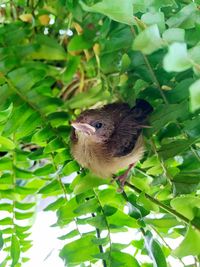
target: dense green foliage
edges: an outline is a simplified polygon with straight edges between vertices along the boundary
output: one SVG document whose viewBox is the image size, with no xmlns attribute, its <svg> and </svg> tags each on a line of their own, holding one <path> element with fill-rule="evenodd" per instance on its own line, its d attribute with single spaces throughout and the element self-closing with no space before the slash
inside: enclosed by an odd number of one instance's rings
<svg viewBox="0 0 200 267">
<path fill-rule="evenodd" d="M 20 267 L 27 261 L 26 252 L 31 246 L 30 234 L 32 221 L 41 198 L 55 196 L 55 200 L 45 208 L 45 212 L 54 211 L 58 216 L 54 227 L 63 227 L 63 236 L 58 238 L 67 241 L 59 254 L 67 266 L 79 265 L 84 266 L 101 263 L 105 266 L 165 267 L 170 265 L 169 260 L 172 255 L 184 266 L 184 257 L 190 255 L 194 260 L 194 266 L 198 266 L 200 251 L 200 199 L 199 195 L 200 175 L 200 118 L 199 114 L 200 100 L 200 1 L 174 0 L 97 0 L 39 0 L 0 1 L 0 194 L 0 213 L 7 214 L 0 221 L 0 250 L 6 252 L 6 259 L 0 258 L 0 266 Z M 134 169 L 123 194 L 117 193 L 117 185 L 94 176 L 86 170 L 80 171 L 80 167 L 71 157 L 69 147 L 70 122 L 84 109 L 115 101 L 125 101 L 132 105 L 137 97 L 146 99 L 154 106 L 154 112 L 150 119 L 151 128 L 145 130 L 147 151 L 144 158 Z M 138 235 L 132 234 L 132 242 L 126 245 L 113 242 L 113 233 L 122 233 L 128 229 L 137 229 Z M 175 239 L 183 236 L 183 242 L 173 251 L 165 238 Z M 79 225 L 90 225 L 88 234 L 81 232 Z M 70 222 L 74 222 L 72 232 L 67 232 L 65 228 Z M 72 183 L 67 182 L 66 176 L 73 174 L 75 178 Z M 123 251 L 127 246 L 132 248 L 134 255 Z"/>
</svg>

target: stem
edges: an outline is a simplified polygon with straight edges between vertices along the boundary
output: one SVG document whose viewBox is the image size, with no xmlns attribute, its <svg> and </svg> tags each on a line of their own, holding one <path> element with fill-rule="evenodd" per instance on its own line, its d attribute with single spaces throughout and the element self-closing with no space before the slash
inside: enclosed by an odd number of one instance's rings
<svg viewBox="0 0 200 267">
<path fill-rule="evenodd" d="M 168 213 L 169 213 L 174 216 L 181 220 L 188 225 L 190 225 L 190 224 L 196 228 L 196 229 L 200 231 L 200 226 L 195 224 L 183 215 L 172 208 L 166 205 L 153 197 L 146 193 L 145 192 L 144 196 L 155 204 L 157 205 Z M 138 188 L 134 185 L 128 182 L 125 182 L 125 186 L 127 186 L 136 192 L 140 194 L 144 192 Z"/>
<path fill-rule="evenodd" d="M 172 250 L 172 248 L 170 246 L 165 240 L 156 228 L 152 226 L 150 226 L 156 234 L 162 241 L 165 246 L 170 249 L 171 252 Z M 185 265 L 181 258 L 176 257 L 176 259 L 180 261 L 183 265 L 184 267 Z"/>
<path fill-rule="evenodd" d="M 157 157 L 161 165 L 163 172 L 167 179 L 170 185 L 172 185 L 172 182 L 171 182 L 173 178 L 171 176 L 168 172 L 164 162 L 162 158 L 161 159 L 156 149 L 156 146 L 152 139 L 151 140 L 151 145 L 155 154 Z"/>
<path fill-rule="evenodd" d="M 150 63 L 146 55 L 142 54 L 143 57 L 148 69 L 149 69 L 150 75 L 151 73 L 152 80 L 156 86 L 160 93 L 160 94 L 162 97 L 166 105 L 167 103 L 168 105 L 168 101 L 164 94 L 162 89 L 161 88 L 160 84 L 156 76 Z"/>
<path fill-rule="evenodd" d="M 65 200 L 68 201 L 67 196 L 67 194 L 64 184 L 63 184 L 60 176 L 58 172 L 58 174 L 56 176 L 59 183 L 62 189 Z M 56 163 L 55 165 L 54 159 L 52 154 L 51 152 L 52 163 L 55 169 L 56 170 L 57 170 Z"/>
<path fill-rule="evenodd" d="M 98 228 L 94 228 L 96 229 L 97 238 L 100 239 L 101 238 L 100 231 Z M 104 253 L 103 246 L 101 245 L 99 245 L 99 249 L 100 253 L 104 254 L 102 253 Z M 107 267 L 106 260 L 102 259 L 103 267 Z M 96 217 L 94 213 L 92 213 L 92 217 Z"/>
<path fill-rule="evenodd" d="M 99 204 L 105 220 L 106 225 L 108 230 L 109 244 L 110 248 L 109 253 L 109 259 L 111 263 L 111 256 L 112 246 L 111 237 L 109 224 L 107 220 L 107 218 L 104 212 L 103 207 L 97 193 L 95 189 L 93 190 L 96 198 Z"/>
</svg>

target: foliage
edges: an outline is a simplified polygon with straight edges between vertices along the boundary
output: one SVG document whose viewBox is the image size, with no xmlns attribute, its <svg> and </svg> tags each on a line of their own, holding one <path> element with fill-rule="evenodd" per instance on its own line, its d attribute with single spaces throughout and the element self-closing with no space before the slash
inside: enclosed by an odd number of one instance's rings
<svg viewBox="0 0 200 267">
<path fill-rule="evenodd" d="M 86 0 L 82 1 L 76 0 L 43 1 L 17 0 L 15 1 L 0 1 L 0 151 L 0 210 L 7 214 L 0 219 L 0 249 L 6 253 L 6 259 L 1 258 L 0 266 L 22 266 L 27 261 L 26 252 L 33 245 L 29 237 L 33 220 L 41 198 L 54 197 L 54 201 L 45 208 L 46 212 L 55 211 L 58 219 L 54 226 L 63 228 L 63 236 L 58 238 L 65 240 L 65 245 L 59 255 L 67 266 L 95 264 L 102 262 L 104 266 L 157 266 L 161 267 L 170 266 L 170 255 L 177 258 L 184 265 L 182 258 L 188 255 L 193 256 L 197 265 L 200 252 L 200 211 L 199 187 L 200 183 L 200 114 L 200 47 L 199 43 L 200 29 L 199 0 L 192 1 L 178 0 L 153 1 L 137 0 Z M 135 98 L 143 98 L 149 101 L 155 108 L 150 120 L 151 128 L 145 130 L 147 151 L 144 158 L 134 169 L 123 194 L 117 194 L 117 185 L 111 184 L 109 180 L 99 179 L 80 167 L 71 157 L 69 146 L 70 122 L 84 109 L 97 106 L 114 101 L 123 100 L 134 106 Z M 113 238 L 114 233 L 122 233 L 128 229 L 138 233 L 129 244 L 114 243 Z M 182 242 L 174 252 L 165 238 L 175 239 L 182 236 Z M 80 230 L 80 225 L 90 225 L 86 234 Z M 73 221 L 74 227 L 69 233 L 64 229 Z M 76 177 L 71 184 L 66 177 L 72 173 Z M 127 253 L 126 247 L 131 248 L 134 254 Z"/>
</svg>

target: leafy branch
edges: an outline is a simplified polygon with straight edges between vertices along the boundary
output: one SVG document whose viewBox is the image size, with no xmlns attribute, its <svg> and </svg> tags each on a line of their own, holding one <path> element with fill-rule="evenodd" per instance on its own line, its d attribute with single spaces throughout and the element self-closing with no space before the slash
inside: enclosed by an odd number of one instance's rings
<svg viewBox="0 0 200 267">
<path fill-rule="evenodd" d="M 200 226 L 191 221 L 183 215 L 170 207 L 161 202 L 153 197 L 146 193 L 145 192 L 145 197 L 168 213 L 169 213 L 174 216 L 181 220 L 188 225 L 190 225 L 190 224 L 196 228 L 196 229 L 200 231 Z M 127 186 L 136 192 L 140 194 L 143 192 L 143 191 L 138 188 L 134 185 L 128 182 L 125 182 L 125 186 Z"/>
</svg>

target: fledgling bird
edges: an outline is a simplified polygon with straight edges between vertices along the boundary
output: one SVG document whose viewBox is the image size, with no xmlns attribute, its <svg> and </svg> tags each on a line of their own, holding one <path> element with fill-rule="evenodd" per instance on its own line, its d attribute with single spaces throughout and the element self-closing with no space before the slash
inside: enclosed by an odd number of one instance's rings
<svg viewBox="0 0 200 267">
<path fill-rule="evenodd" d="M 123 187 L 129 171 L 134 165 L 138 161 L 142 158 L 145 149 L 142 134 L 142 129 L 145 128 L 148 116 L 153 110 L 152 106 L 147 101 L 140 99 L 138 99 L 135 106 L 131 109 L 127 103 L 115 103 L 106 105 L 98 109 L 90 109 L 82 112 L 76 120 L 71 124 L 73 128 L 71 135 L 71 151 L 73 156 L 81 166 L 89 169 L 98 176 L 105 178 L 111 177 L 120 170 L 128 168 L 126 172 L 118 178 Z"/>
</svg>

